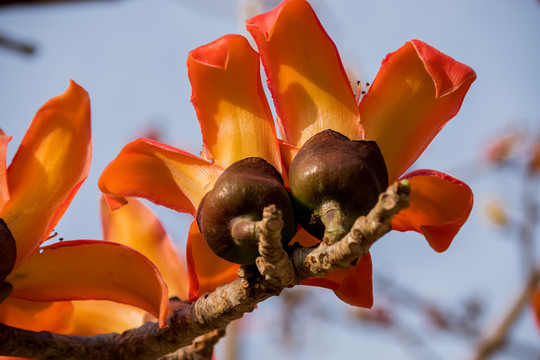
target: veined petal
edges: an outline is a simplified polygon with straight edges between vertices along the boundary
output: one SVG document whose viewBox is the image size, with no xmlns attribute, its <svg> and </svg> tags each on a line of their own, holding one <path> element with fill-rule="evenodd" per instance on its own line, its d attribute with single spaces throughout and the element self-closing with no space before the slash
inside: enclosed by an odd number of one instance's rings
<svg viewBox="0 0 540 360">
<path fill-rule="evenodd" d="M 181 212 L 186 212 L 195 215 L 197 207 L 204 196 L 211 188 L 222 171 L 220 167 L 198 157 L 164 144 L 149 139 L 137 139 L 124 147 L 119 154 L 107 167 L 101 175 L 98 184 L 101 191 L 108 196 L 107 200 L 112 209 L 116 209 L 127 203 L 124 197 L 141 197 L 149 200 L 159 205 L 163 205 Z"/>
<path fill-rule="evenodd" d="M 157 268 L 142 254 L 120 244 L 102 241 L 82 240 L 62 242 L 45 247 L 36 252 L 6 278 L 6 281 L 13 285 L 12 297 L 35 301 L 87 300 L 110 300 L 139 307 L 159 318 L 160 326 L 164 326 L 168 308 L 167 288 Z"/>
<path fill-rule="evenodd" d="M 104 240 L 123 244 L 140 252 L 156 265 L 169 289 L 169 297 L 177 297 L 183 300 L 187 300 L 188 288 L 188 278 L 187 273 L 168 235 L 156 215 L 141 202 L 134 198 L 130 198 L 127 205 L 115 211 L 111 211 L 104 198 L 101 196 L 101 216 L 104 236 Z"/>
<path fill-rule="evenodd" d="M 91 157 L 90 101 L 87 92 L 72 80 L 69 87 L 65 93 L 50 100 L 41 107 L 34 118 L 20 145 L 7 172 L 7 179 L 10 197 L 0 214 L 7 224 L 17 243 L 17 267 L 42 242 L 46 239 L 69 205 L 73 197 L 88 175 Z"/>
<path fill-rule="evenodd" d="M 358 263 L 350 266 L 346 269 L 339 269 L 332 272 L 325 278 L 314 278 L 304 281 L 301 285 L 307 285 L 327 288 L 333 290 L 337 297 L 346 303 L 350 305 L 367 308 L 371 308 L 373 304 L 372 271 L 372 266 L 371 257 L 368 253 L 368 255 L 361 257 Z"/>
<path fill-rule="evenodd" d="M 405 174 L 403 178 L 409 178 L 411 189 L 410 207 L 400 211 L 392 220 L 392 230 L 405 231 L 413 230 L 423 234 L 431 247 L 438 252 L 443 252 L 449 247 L 453 239 L 467 219 L 472 209 L 473 203 L 473 194 L 471 189 L 463 182 L 449 175 L 433 170 L 418 170 Z"/>
<path fill-rule="evenodd" d="M 50 302 L 37 302 L 9 297 L 0 304 L 0 323 L 10 326 L 32 331 L 46 331 L 63 334 L 69 333 L 72 329 L 72 323 L 73 307 L 70 301 Z"/>
<path fill-rule="evenodd" d="M 73 328 L 69 333 L 70 335 L 83 336 L 89 336 L 107 333 L 121 333 L 127 330 L 140 327 L 146 320 L 147 312 L 138 308 L 132 306 L 105 300 L 87 300 L 83 301 L 72 301 L 74 311 L 71 321 Z"/>
<path fill-rule="evenodd" d="M 395 52 L 387 55 L 373 83 L 359 105 L 361 120 L 364 127 L 366 139 L 376 141 L 386 161 L 390 182 L 394 181 L 409 168 L 448 121 L 458 113 L 464 98 L 472 83 L 476 78 L 476 74 L 470 67 L 458 62 L 434 48 L 418 40 L 412 40 Z"/>
<path fill-rule="evenodd" d="M 333 129 L 353 139 L 363 139 L 363 134 L 355 98 L 335 45 L 326 33 L 308 2 L 301 0 L 286 0 L 270 12 L 254 17 L 246 22 L 247 28 L 257 44 L 268 80 L 268 85 L 273 97 L 277 114 L 286 135 L 286 141 L 299 148 L 312 136 L 326 129 Z"/>
<path fill-rule="evenodd" d="M 194 301 L 204 294 L 213 291 L 219 286 L 233 281 L 238 278 L 238 273 L 239 265 L 231 263 L 221 258 L 214 254 L 207 244 L 199 230 L 195 220 L 191 225 L 188 237 L 186 254 L 188 266 L 188 272 L 190 280 L 189 291 L 189 300 Z"/>
<path fill-rule="evenodd" d="M 242 35 L 227 35 L 209 44 L 200 47 L 190 52 L 187 59 L 188 73 L 193 91 L 191 100 L 195 108 L 201 126 L 205 148 L 211 153 L 217 164 L 225 168 L 237 161 L 252 156 L 264 158 L 281 172 L 281 163 L 275 127 L 270 109 L 261 82 L 259 57 Z"/>
<path fill-rule="evenodd" d="M 0 128 L 0 214 L 4 205 L 8 201 L 9 197 L 9 192 L 7 178 L 7 166 L 6 161 L 8 144 L 12 137 L 6 135 Z"/>
</svg>

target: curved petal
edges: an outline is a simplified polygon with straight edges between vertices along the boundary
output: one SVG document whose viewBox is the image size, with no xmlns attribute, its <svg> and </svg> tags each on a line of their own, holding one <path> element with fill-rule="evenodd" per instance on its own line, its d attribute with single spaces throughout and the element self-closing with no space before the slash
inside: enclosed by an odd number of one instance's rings
<svg viewBox="0 0 540 360">
<path fill-rule="evenodd" d="M 219 286 L 236 280 L 239 277 L 237 273 L 240 266 L 229 262 L 215 255 L 208 246 L 199 230 L 195 220 L 191 225 L 188 237 L 186 254 L 190 281 L 189 290 L 189 300 L 194 301 L 204 294 L 213 291 Z"/>
<path fill-rule="evenodd" d="M 270 12 L 254 17 L 246 22 L 247 28 L 257 44 L 266 73 L 278 116 L 286 135 L 286 141 L 299 148 L 312 136 L 326 129 L 333 129 L 353 139 L 362 139 L 363 135 L 356 101 L 336 47 L 323 28 L 308 2 L 301 0 L 286 0 Z"/>
<path fill-rule="evenodd" d="M 110 301 L 102 300 L 87 300 L 85 301 L 72 301 L 74 311 L 71 321 L 73 328 L 69 333 L 70 335 L 83 336 L 89 336 L 108 333 L 121 333 L 127 330 L 139 327 L 145 322 L 147 313 L 145 311 L 135 307 Z"/>
<path fill-rule="evenodd" d="M 418 40 L 412 40 L 395 52 L 387 55 L 373 83 L 359 105 L 359 109 L 366 139 L 376 141 L 381 150 L 387 165 L 390 183 L 394 181 L 411 166 L 446 123 L 457 114 L 465 96 L 472 83 L 476 78 L 476 74 L 470 67 L 458 62 L 434 48 Z"/>
<path fill-rule="evenodd" d="M 290 168 L 290 166 L 299 149 L 296 147 L 284 141 L 280 140 L 279 139 L 280 152 L 283 165 L 286 173 L 288 173 Z M 288 177 L 284 177 L 287 185 L 288 183 Z"/>
<path fill-rule="evenodd" d="M 140 197 L 145 198 L 159 205 L 163 205 L 181 212 L 186 212 L 195 215 L 199 203 L 205 194 L 210 190 L 222 171 L 220 167 L 198 157 L 156 141 L 145 139 L 137 139 L 124 147 L 119 154 L 107 167 L 101 175 L 98 184 L 101 191 L 107 196 L 107 200 L 112 209 L 116 209 L 127 203 L 126 197 Z"/>
<path fill-rule="evenodd" d="M 12 137 L 6 135 L 0 128 L 0 214 L 4 205 L 8 201 L 9 197 L 9 192 L 7 178 L 7 166 L 6 161 L 8 144 Z"/>
<path fill-rule="evenodd" d="M 63 334 L 69 333 L 72 329 L 72 323 L 73 307 L 70 301 L 50 302 L 37 302 L 9 297 L 0 304 L 0 323 L 10 326 L 32 331 L 46 331 Z"/>
<path fill-rule="evenodd" d="M 35 301 L 92 300 L 111 300 L 135 306 L 145 310 L 158 318 L 161 326 L 165 326 L 165 320 L 168 308 L 167 288 L 157 268 L 145 257 L 138 252 L 122 245 L 110 242 L 86 240 L 75 240 L 62 242 L 45 247 L 36 252 L 6 278 L 6 281 L 13 285 L 12 297 Z"/>
<path fill-rule="evenodd" d="M 406 209 L 402 210 L 392 219 L 392 230 L 405 231 L 413 230 L 423 234 L 431 247 L 438 252 L 443 252 L 448 248 L 461 227 L 466 221 L 472 209 L 473 203 L 473 194 L 471 189 L 463 182 L 449 175 L 433 170 L 418 170 L 405 174 L 404 178 L 409 179 L 411 188 L 410 206 Z"/>
<path fill-rule="evenodd" d="M 211 153 L 217 164 L 225 168 L 237 161 L 248 157 L 255 156 L 264 158 L 281 172 L 281 163 L 275 127 L 270 109 L 261 82 L 258 54 L 253 50 L 246 39 L 239 35 L 227 35 L 209 44 L 200 47 L 190 52 L 187 59 L 188 73 L 193 91 L 191 100 L 194 106 L 201 126 L 205 148 Z"/>
<path fill-rule="evenodd" d="M 168 235 L 156 215 L 141 202 L 133 198 L 129 199 L 129 203 L 125 206 L 112 212 L 102 195 L 100 203 L 104 240 L 123 244 L 140 252 L 156 265 L 169 289 L 169 297 L 177 297 L 183 300 L 187 300 L 188 288 L 188 278 L 187 273 Z"/>
<path fill-rule="evenodd" d="M 371 257 L 369 254 L 360 258 L 359 264 L 352 265 L 346 269 L 339 269 L 332 272 L 325 278 L 314 278 L 304 281 L 301 285 L 307 285 L 327 288 L 333 290 L 337 297 L 346 303 L 350 305 L 367 308 L 371 308 L 373 304 L 372 271 L 372 266 Z"/>
<path fill-rule="evenodd" d="M 10 198 L 5 204 L 0 215 L 5 220 L 17 243 L 17 267 L 42 242 L 46 239 L 69 205 L 73 197 L 88 175 L 91 157 L 90 101 L 87 92 L 71 80 L 69 87 L 65 93 L 50 100 L 39 109 L 23 139 L 19 148 L 7 172 L 7 178 Z"/>
</svg>

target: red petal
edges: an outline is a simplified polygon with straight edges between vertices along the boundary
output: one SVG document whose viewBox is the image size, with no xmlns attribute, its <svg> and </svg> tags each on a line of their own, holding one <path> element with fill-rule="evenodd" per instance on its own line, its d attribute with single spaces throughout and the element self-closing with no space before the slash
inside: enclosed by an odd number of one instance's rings
<svg viewBox="0 0 540 360">
<path fill-rule="evenodd" d="M 231 263 L 217 256 L 213 252 L 208 246 L 199 230 L 195 220 L 191 225 L 188 237 L 186 254 L 190 281 L 189 290 L 189 295 L 190 301 L 194 301 L 204 294 L 213 291 L 218 287 L 226 283 L 230 283 L 238 278 L 237 273 L 240 265 Z"/>
<path fill-rule="evenodd" d="M 470 67 L 458 62 L 434 48 L 418 40 L 414 40 L 407 43 L 397 51 L 388 55 L 383 61 L 381 68 L 369 90 L 360 103 L 359 108 L 366 139 L 376 141 L 381 150 L 387 165 L 390 183 L 394 181 L 409 168 L 448 121 L 456 115 L 471 84 L 476 78 L 476 74 Z"/>
<path fill-rule="evenodd" d="M 286 135 L 285 140 L 298 148 L 312 136 L 326 129 L 333 129 L 353 139 L 359 139 L 363 137 L 355 98 L 336 47 L 323 28 L 308 2 L 301 0 L 286 0 L 270 12 L 254 17 L 246 22 L 247 28 L 257 44 L 266 73 L 278 116 Z"/>
<path fill-rule="evenodd" d="M 423 234 L 430 245 L 436 252 L 443 252 L 448 248 L 461 227 L 466 221 L 472 209 L 473 203 L 473 194 L 471 189 L 463 182 L 449 175 L 433 170 L 418 170 L 406 174 L 403 178 L 409 179 L 411 186 L 411 196 L 409 208 L 402 210 L 392 220 L 392 230 L 405 231 L 413 230 Z"/>
<path fill-rule="evenodd" d="M 211 43 L 198 48 L 189 53 L 187 64 L 189 77 L 192 85 L 193 93 L 191 100 L 195 108 L 201 126 L 205 148 L 211 153 L 217 164 L 225 168 L 236 161 L 253 156 L 264 158 L 281 172 L 281 163 L 275 127 L 270 109 L 261 82 L 258 54 L 253 50 L 246 39 L 239 35 L 227 35 Z"/>
<path fill-rule="evenodd" d="M 7 167 L 6 162 L 7 150 L 8 144 L 12 137 L 6 135 L 0 128 L 0 214 L 4 205 L 8 201 L 9 197 L 9 193 L 7 179 Z"/>
<path fill-rule="evenodd" d="M 13 285 L 13 291 L 10 296 L 33 301 L 55 301 L 92 299 L 97 300 L 110 300 L 136 306 L 147 311 L 159 319 L 160 326 L 164 326 L 168 308 L 167 288 L 157 268 L 145 257 L 138 252 L 119 244 L 110 242 L 86 240 L 77 240 L 58 243 L 42 248 L 31 256 L 7 277 L 6 281 Z"/>
<path fill-rule="evenodd" d="M 333 290 L 337 297 L 346 303 L 355 306 L 367 308 L 371 308 L 373 304 L 372 271 L 371 255 L 362 256 L 357 265 L 344 269 L 339 269 L 330 273 L 326 278 L 314 278 L 306 280 L 301 284 L 327 288 Z"/>
<path fill-rule="evenodd" d="M 124 197 L 141 197 L 149 200 L 159 205 L 163 205 L 181 212 L 186 212 L 195 215 L 199 203 L 202 198 L 212 187 L 215 181 L 222 171 L 220 167 L 193 155 L 161 143 L 146 139 L 138 139 L 125 146 L 118 155 L 107 167 L 103 172 L 99 180 L 98 185 L 101 191 L 108 196 L 107 200 L 112 209 L 116 209 L 127 202 Z"/>
<path fill-rule="evenodd" d="M 91 154 L 90 102 L 87 92 L 72 80 L 69 87 L 65 93 L 50 100 L 40 108 L 32 122 L 8 170 L 7 177 L 10 198 L 5 204 L 0 215 L 6 222 L 17 243 L 17 267 L 42 242 L 46 239 L 66 210 L 75 194 L 86 178 L 89 170 Z"/>
</svg>

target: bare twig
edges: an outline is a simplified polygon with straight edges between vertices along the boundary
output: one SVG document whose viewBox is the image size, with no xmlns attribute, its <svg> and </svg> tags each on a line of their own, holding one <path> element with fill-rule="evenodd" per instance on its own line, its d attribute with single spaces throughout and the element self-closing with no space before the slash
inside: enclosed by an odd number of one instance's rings
<svg viewBox="0 0 540 360">
<path fill-rule="evenodd" d="M 225 329 L 217 329 L 198 337 L 194 340 L 192 345 L 182 348 L 175 352 L 158 359 L 160 360 L 209 360 L 213 358 L 214 348 L 217 343 L 225 334 Z"/>
<path fill-rule="evenodd" d="M 367 254 L 374 242 L 391 230 L 391 221 L 394 215 L 402 209 L 409 206 L 410 186 L 408 180 L 403 180 L 392 185 L 385 192 L 380 195 L 377 203 L 367 216 L 359 217 L 355 222 L 350 232 L 340 241 L 332 245 L 321 244 L 314 249 L 304 248 L 294 252 L 293 259 L 295 267 L 303 279 L 327 276 L 329 272 L 340 268 L 346 268 L 358 258 Z"/>
<path fill-rule="evenodd" d="M 533 289 L 537 285 L 540 280 L 540 269 L 536 269 L 535 271 L 532 271 L 528 279 L 508 310 L 496 325 L 489 327 L 489 331 L 481 338 L 477 346 L 471 359 L 476 360 L 484 360 L 489 358 L 494 353 L 505 345 L 510 329 L 512 328 L 519 316 L 530 300 Z"/>
<path fill-rule="evenodd" d="M 0 355 L 15 356 L 40 359 L 93 359 L 100 360 L 104 358 L 125 359 L 155 359 L 174 352 L 183 347 L 191 345 L 194 339 L 216 329 L 223 328 L 232 321 L 241 318 L 245 313 L 253 311 L 256 305 L 269 297 L 279 295 L 288 281 L 279 278 L 279 273 L 269 274 L 271 281 L 267 281 L 265 276 L 248 272 L 244 267 L 242 276 L 236 280 L 200 297 L 196 302 L 189 306 L 175 311 L 167 320 L 167 327 L 160 329 L 157 323 L 147 323 L 139 328 L 127 331 L 122 334 L 106 334 L 88 337 L 69 336 L 43 332 L 38 333 L 19 329 L 0 324 Z M 288 286 L 299 284 L 311 276 L 322 276 L 335 269 L 348 266 L 366 253 L 374 242 L 390 230 L 392 217 L 400 210 L 408 205 L 410 188 L 407 181 L 402 181 L 391 186 L 380 196 L 377 204 L 366 217 L 361 217 L 350 232 L 342 240 L 331 246 L 322 244 L 314 248 L 292 248 L 289 257 L 294 265 L 295 275 L 293 280 Z M 269 210 L 268 221 L 261 222 L 261 236 L 276 246 L 273 235 L 276 229 L 274 220 L 277 213 Z M 274 258 L 263 250 L 263 258 L 274 266 L 282 260 L 281 255 Z M 274 281 L 277 275 L 280 282 Z"/>
</svg>

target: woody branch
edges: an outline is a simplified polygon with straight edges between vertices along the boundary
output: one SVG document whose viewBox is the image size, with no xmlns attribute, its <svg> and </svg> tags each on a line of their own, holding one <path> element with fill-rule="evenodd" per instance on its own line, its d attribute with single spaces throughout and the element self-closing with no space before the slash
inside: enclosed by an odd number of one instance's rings
<svg viewBox="0 0 540 360">
<path fill-rule="evenodd" d="M 216 329 L 224 328 L 231 322 L 242 317 L 245 313 L 253 311 L 257 304 L 272 296 L 277 296 L 284 288 L 294 286 L 311 277 L 323 277 L 335 269 L 347 267 L 361 256 L 366 255 L 372 244 L 391 229 L 391 221 L 394 215 L 409 204 L 410 188 L 407 180 L 392 184 L 379 198 L 378 202 L 367 216 L 359 217 L 349 233 L 338 242 L 332 245 L 321 244 L 313 248 L 294 247 L 287 255 L 281 248 L 279 235 L 283 226 L 280 212 L 274 207 L 265 208 L 263 219 L 259 224 L 260 246 L 261 257 L 257 261 L 259 272 L 249 267 L 242 267 L 238 279 L 204 295 L 188 307 L 177 310 L 167 319 L 167 327 L 159 328 L 158 324 L 149 322 L 139 328 L 127 331 L 121 334 L 105 334 L 87 337 L 63 335 L 45 332 L 34 332 L 15 328 L 0 324 L 0 355 L 15 356 L 39 359 L 101 359 L 105 357 L 119 359 L 156 359 L 191 345 L 194 339 Z"/>
</svg>

